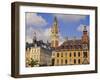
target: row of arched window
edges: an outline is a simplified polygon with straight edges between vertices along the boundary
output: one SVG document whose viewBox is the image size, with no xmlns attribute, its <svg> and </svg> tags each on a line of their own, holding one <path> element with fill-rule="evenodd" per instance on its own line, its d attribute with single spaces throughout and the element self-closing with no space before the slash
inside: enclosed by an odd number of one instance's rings
<svg viewBox="0 0 100 80">
<path fill-rule="evenodd" d="M 75 58 L 78 53 L 78 57 L 82 56 L 81 55 L 80 52 L 73 52 L 75 53 L 71 52 L 69 53 L 69 57 L 72 57 L 73 54 Z M 60 53 L 57 53 L 57 57 L 60 57 L 60 54 L 61 54 L 61 58 L 62 57 L 64 57 L 64 53 Z M 65 53 L 65 54 L 67 58 L 68 53 Z"/>
</svg>

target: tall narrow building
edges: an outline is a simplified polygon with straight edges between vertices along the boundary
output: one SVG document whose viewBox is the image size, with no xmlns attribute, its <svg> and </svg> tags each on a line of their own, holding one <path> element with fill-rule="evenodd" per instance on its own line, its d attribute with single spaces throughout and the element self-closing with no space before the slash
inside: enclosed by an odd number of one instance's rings
<svg viewBox="0 0 100 80">
<path fill-rule="evenodd" d="M 86 27 L 85 25 L 83 31 L 82 42 L 83 44 L 87 44 L 89 40 L 88 32 L 87 31 Z"/>
<path fill-rule="evenodd" d="M 89 62 L 89 38 L 88 33 L 86 27 L 87 26 L 84 26 L 82 39 L 82 43 L 83 55 L 83 64 L 88 64 Z"/>
<path fill-rule="evenodd" d="M 51 32 L 51 47 L 53 48 L 57 48 L 59 45 L 59 36 L 58 32 L 59 34 L 58 26 L 58 22 L 56 16 L 54 19 L 53 27 L 52 25 Z"/>
</svg>

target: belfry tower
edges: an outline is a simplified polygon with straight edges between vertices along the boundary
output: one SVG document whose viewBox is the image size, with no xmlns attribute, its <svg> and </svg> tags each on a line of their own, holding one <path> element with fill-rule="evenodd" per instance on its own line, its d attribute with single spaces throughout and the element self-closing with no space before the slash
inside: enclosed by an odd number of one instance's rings
<svg viewBox="0 0 100 80">
<path fill-rule="evenodd" d="M 56 48 L 59 46 L 59 37 L 58 32 L 59 34 L 58 26 L 58 22 L 56 16 L 54 19 L 53 27 L 52 25 L 51 32 L 51 47 Z"/>
<path fill-rule="evenodd" d="M 83 31 L 82 42 L 83 44 L 87 44 L 89 42 L 89 38 L 88 33 L 85 25 Z"/>
<path fill-rule="evenodd" d="M 89 64 L 89 38 L 88 33 L 86 27 L 87 26 L 84 26 L 82 39 L 82 43 L 83 55 L 83 64 Z"/>
</svg>

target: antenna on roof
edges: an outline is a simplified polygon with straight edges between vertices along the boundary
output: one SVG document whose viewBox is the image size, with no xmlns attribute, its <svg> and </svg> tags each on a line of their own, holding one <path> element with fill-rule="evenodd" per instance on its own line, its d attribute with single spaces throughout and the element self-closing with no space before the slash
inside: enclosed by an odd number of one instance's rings
<svg viewBox="0 0 100 80">
<path fill-rule="evenodd" d="M 37 40 L 36 36 L 36 32 L 33 32 L 33 43 Z"/>
</svg>

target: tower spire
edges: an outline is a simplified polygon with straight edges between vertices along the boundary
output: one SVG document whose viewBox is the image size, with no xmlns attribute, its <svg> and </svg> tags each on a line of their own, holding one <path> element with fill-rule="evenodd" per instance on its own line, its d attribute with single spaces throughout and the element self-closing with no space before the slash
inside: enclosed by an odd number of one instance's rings
<svg viewBox="0 0 100 80">
<path fill-rule="evenodd" d="M 55 15 L 54 21 L 57 25 L 57 17 Z"/>
<path fill-rule="evenodd" d="M 54 18 L 53 29 L 53 31 L 58 34 L 58 23 L 56 15 Z"/>
<path fill-rule="evenodd" d="M 59 42 L 58 29 L 58 24 L 57 17 L 54 17 L 54 20 L 53 25 L 51 29 L 51 47 L 55 47 L 54 48 L 58 47 Z"/>
</svg>

